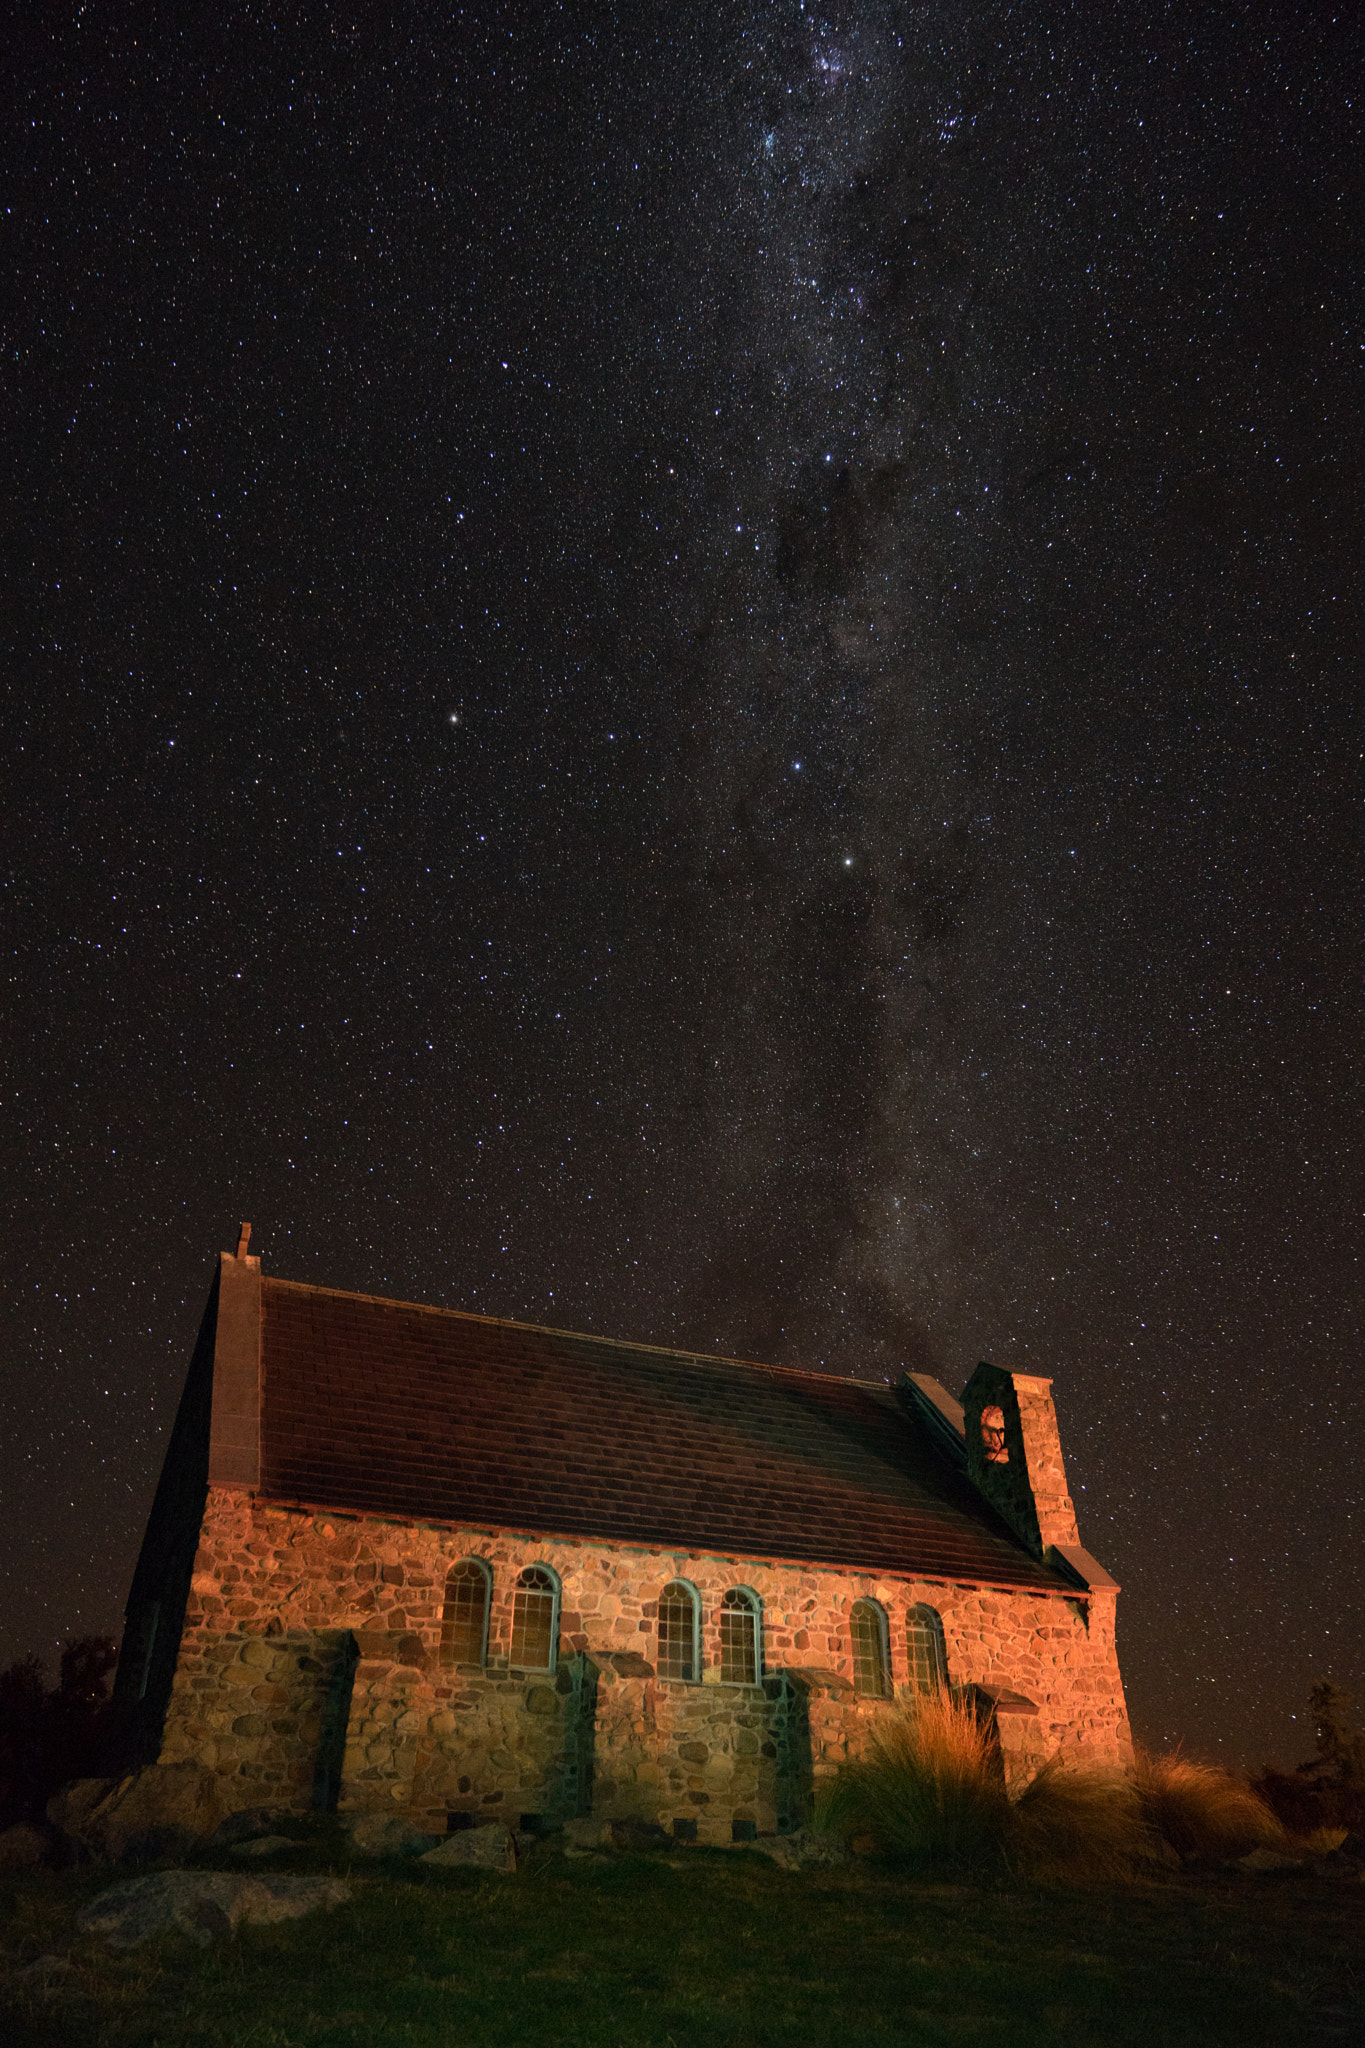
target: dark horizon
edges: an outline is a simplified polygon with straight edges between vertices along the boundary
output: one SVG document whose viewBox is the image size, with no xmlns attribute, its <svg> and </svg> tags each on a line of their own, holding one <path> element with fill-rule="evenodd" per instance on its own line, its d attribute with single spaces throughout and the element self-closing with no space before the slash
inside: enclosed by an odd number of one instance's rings
<svg viewBox="0 0 1365 2048">
<path fill-rule="evenodd" d="M 980 1358 L 1051 1375 L 1082 1541 L 1120 1582 L 1119 1648 L 1136 1734 L 1253 1766 L 1309 1754 L 1308 1687 L 1327 1675 L 1365 1699 L 1355 1442 L 1359 1427 L 1362 392 L 1360 26 L 1313 10 L 945 5 L 815 8 L 773 5 L 411 14 L 399 25 L 218 8 L 175 30 L 140 6 L 112 24 L 59 8 L 27 22 L 10 83 L 5 633 L 10 708 L 4 874 L 12 962 L 0 1050 L 7 1100 L 0 1661 L 116 1627 L 216 1256 L 248 1216 L 269 1273 L 667 1346 L 883 1378 L 922 1369 L 958 1392 Z"/>
</svg>

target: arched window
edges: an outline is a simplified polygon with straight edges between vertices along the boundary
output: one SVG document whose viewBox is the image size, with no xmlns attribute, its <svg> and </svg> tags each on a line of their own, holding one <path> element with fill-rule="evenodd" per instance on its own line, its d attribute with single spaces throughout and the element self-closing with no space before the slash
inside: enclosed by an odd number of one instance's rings
<svg viewBox="0 0 1365 2048">
<path fill-rule="evenodd" d="M 659 1678 L 694 1681 L 698 1678 L 697 1617 L 697 1600 L 694 1590 L 683 1581 L 674 1581 L 663 1589 L 658 1606 L 658 1645 L 657 1666 Z"/>
<path fill-rule="evenodd" d="M 723 1596 L 720 1609 L 721 1679 L 724 1683 L 757 1684 L 761 1667 L 758 1601 L 749 1589 L 731 1588 Z"/>
<path fill-rule="evenodd" d="M 465 1559 L 455 1565 L 447 1577 L 443 1610 L 440 1661 L 444 1665 L 481 1665 L 485 1662 L 491 1581 L 488 1567 L 481 1560 Z"/>
<path fill-rule="evenodd" d="M 876 1698 L 885 1697 L 889 1691 L 886 1617 L 879 1604 L 866 1598 L 854 1603 L 851 1615 L 851 1632 L 854 1685 L 857 1693 Z"/>
<path fill-rule="evenodd" d="M 548 1567 L 538 1565 L 526 1569 L 519 1575 L 514 1592 L 510 1662 L 513 1667 L 528 1669 L 550 1669 L 554 1667 L 557 1652 L 558 1582 Z"/>
<path fill-rule="evenodd" d="M 920 1693 L 934 1693 L 947 1685 L 947 1664 L 942 1621 L 936 1610 L 921 1604 L 911 1608 L 907 1620 L 907 1651 L 908 1675 L 911 1686 Z"/>
</svg>

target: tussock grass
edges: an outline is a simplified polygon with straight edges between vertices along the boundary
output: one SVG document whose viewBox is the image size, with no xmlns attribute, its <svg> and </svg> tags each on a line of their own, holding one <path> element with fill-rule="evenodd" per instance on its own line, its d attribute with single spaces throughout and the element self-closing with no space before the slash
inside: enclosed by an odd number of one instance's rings
<svg viewBox="0 0 1365 2048">
<path fill-rule="evenodd" d="M 817 1810 L 817 1826 L 854 1835 L 869 1835 L 882 1853 L 913 1865 L 976 1859 L 998 1847 L 1010 1810 L 996 1747 L 967 1702 L 942 1691 L 911 1702 L 872 1734 L 866 1754 L 844 1766 Z"/>
<path fill-rule="evenodd" d="M 1261 1848 L 1284 1850 L 1290 1845 L 1284 1827 L 1262 1798 L 1245 1782 L 1219 1766 L 1174 1753 L 1160 1758 L 1138 1751 L 1133 1781 L 1145 1818 L 1180 1855 L 1228 1859 Z"/>
<path fill-rule="evenodd" d="M 1001 1858 L 1010 1869 L 1037 1881 L 1086 1884 L 1124 1881 L 1161 1854 L 1163 1841 L 1182 1857 L 1200 1856 L 1225 1861 L 1259 1848 L 1287 1851 L 1293 1844 L 1281 1823 L 1248 1783 L 1224 1769 L 1177 1754 L 1157 1758 L 1140 1752 L 1132 1774 L 1077 1766 L 1058 1756 L 1047 1763 L 1012 1805 L 1006 1795 L 997 1746 L 965 1700 L 943 1693 L 908 1702 L 872 1734 L 866 1754 L 844 1766 L 818 1810 L 817 1825 L 849 1835 L 869 1837 L 881 1853 L 910 1866 L 974 1863 Z"/>
<path fill-rule="evenodd" d="M 1321 1826 L 1292 1836 L 1293 1848 L 1309 1856 L 1326 1856 L 1337 1850 L 1347 1838 L 1349 1831 L 1343 1827 Z"/>
<path fill-rule="evenodd" d="M 1134 1782 L 1120 1771 L 1072 1768 L 1056 1758 L 1045 1764 L 1012 1807 L 1001 1845 L 1011 1866 L 1034 1880 L 1089 1884 L 1122 1881 L 1153 1856 L 1155 1841 Z"/>
</svg>

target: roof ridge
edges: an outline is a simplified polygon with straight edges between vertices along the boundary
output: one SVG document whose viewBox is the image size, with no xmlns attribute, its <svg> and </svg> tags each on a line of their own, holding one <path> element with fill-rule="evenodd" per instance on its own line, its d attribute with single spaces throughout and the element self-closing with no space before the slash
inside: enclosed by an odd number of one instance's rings
<svg viewBox="0 0 1365 2048">
<path fill-rule="evenodd" d="M 864 1380 L 850 1375 L 826 1372 L 808 1367 L 784 1366 L 770 1363 L 604 1336 L 599 1334 L 458 1309 L 289 1280 L 275 1275 L 262 1275 L 262 1286 L 405 1309 L 423 1314 L 589 1342 L 619 1350 L 687 1360 L 705 1366 L 733 1365 L 750 1371 L 840 1383 L 890 1391 L 893 1382 L 878 1379 Z"/>
</svg>

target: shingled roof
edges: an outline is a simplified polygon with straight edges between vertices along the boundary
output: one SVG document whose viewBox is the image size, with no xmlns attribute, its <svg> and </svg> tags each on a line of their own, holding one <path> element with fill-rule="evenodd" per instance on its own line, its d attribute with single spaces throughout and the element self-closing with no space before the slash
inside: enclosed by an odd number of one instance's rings
<svg viewBox="0 0 1365 2048">
<path fill-rule="evenodd" d="M 387 1516 L 621 1541 L 666 1550 L 735 1554 L 1059 1592 L 1075 1589 L 1024 1549 L 901 1395 L 887 1385 L 644 1346 L 263 1278 L 261 1283 L 260 1490 L 264 1497 Z"/>
</svg>

